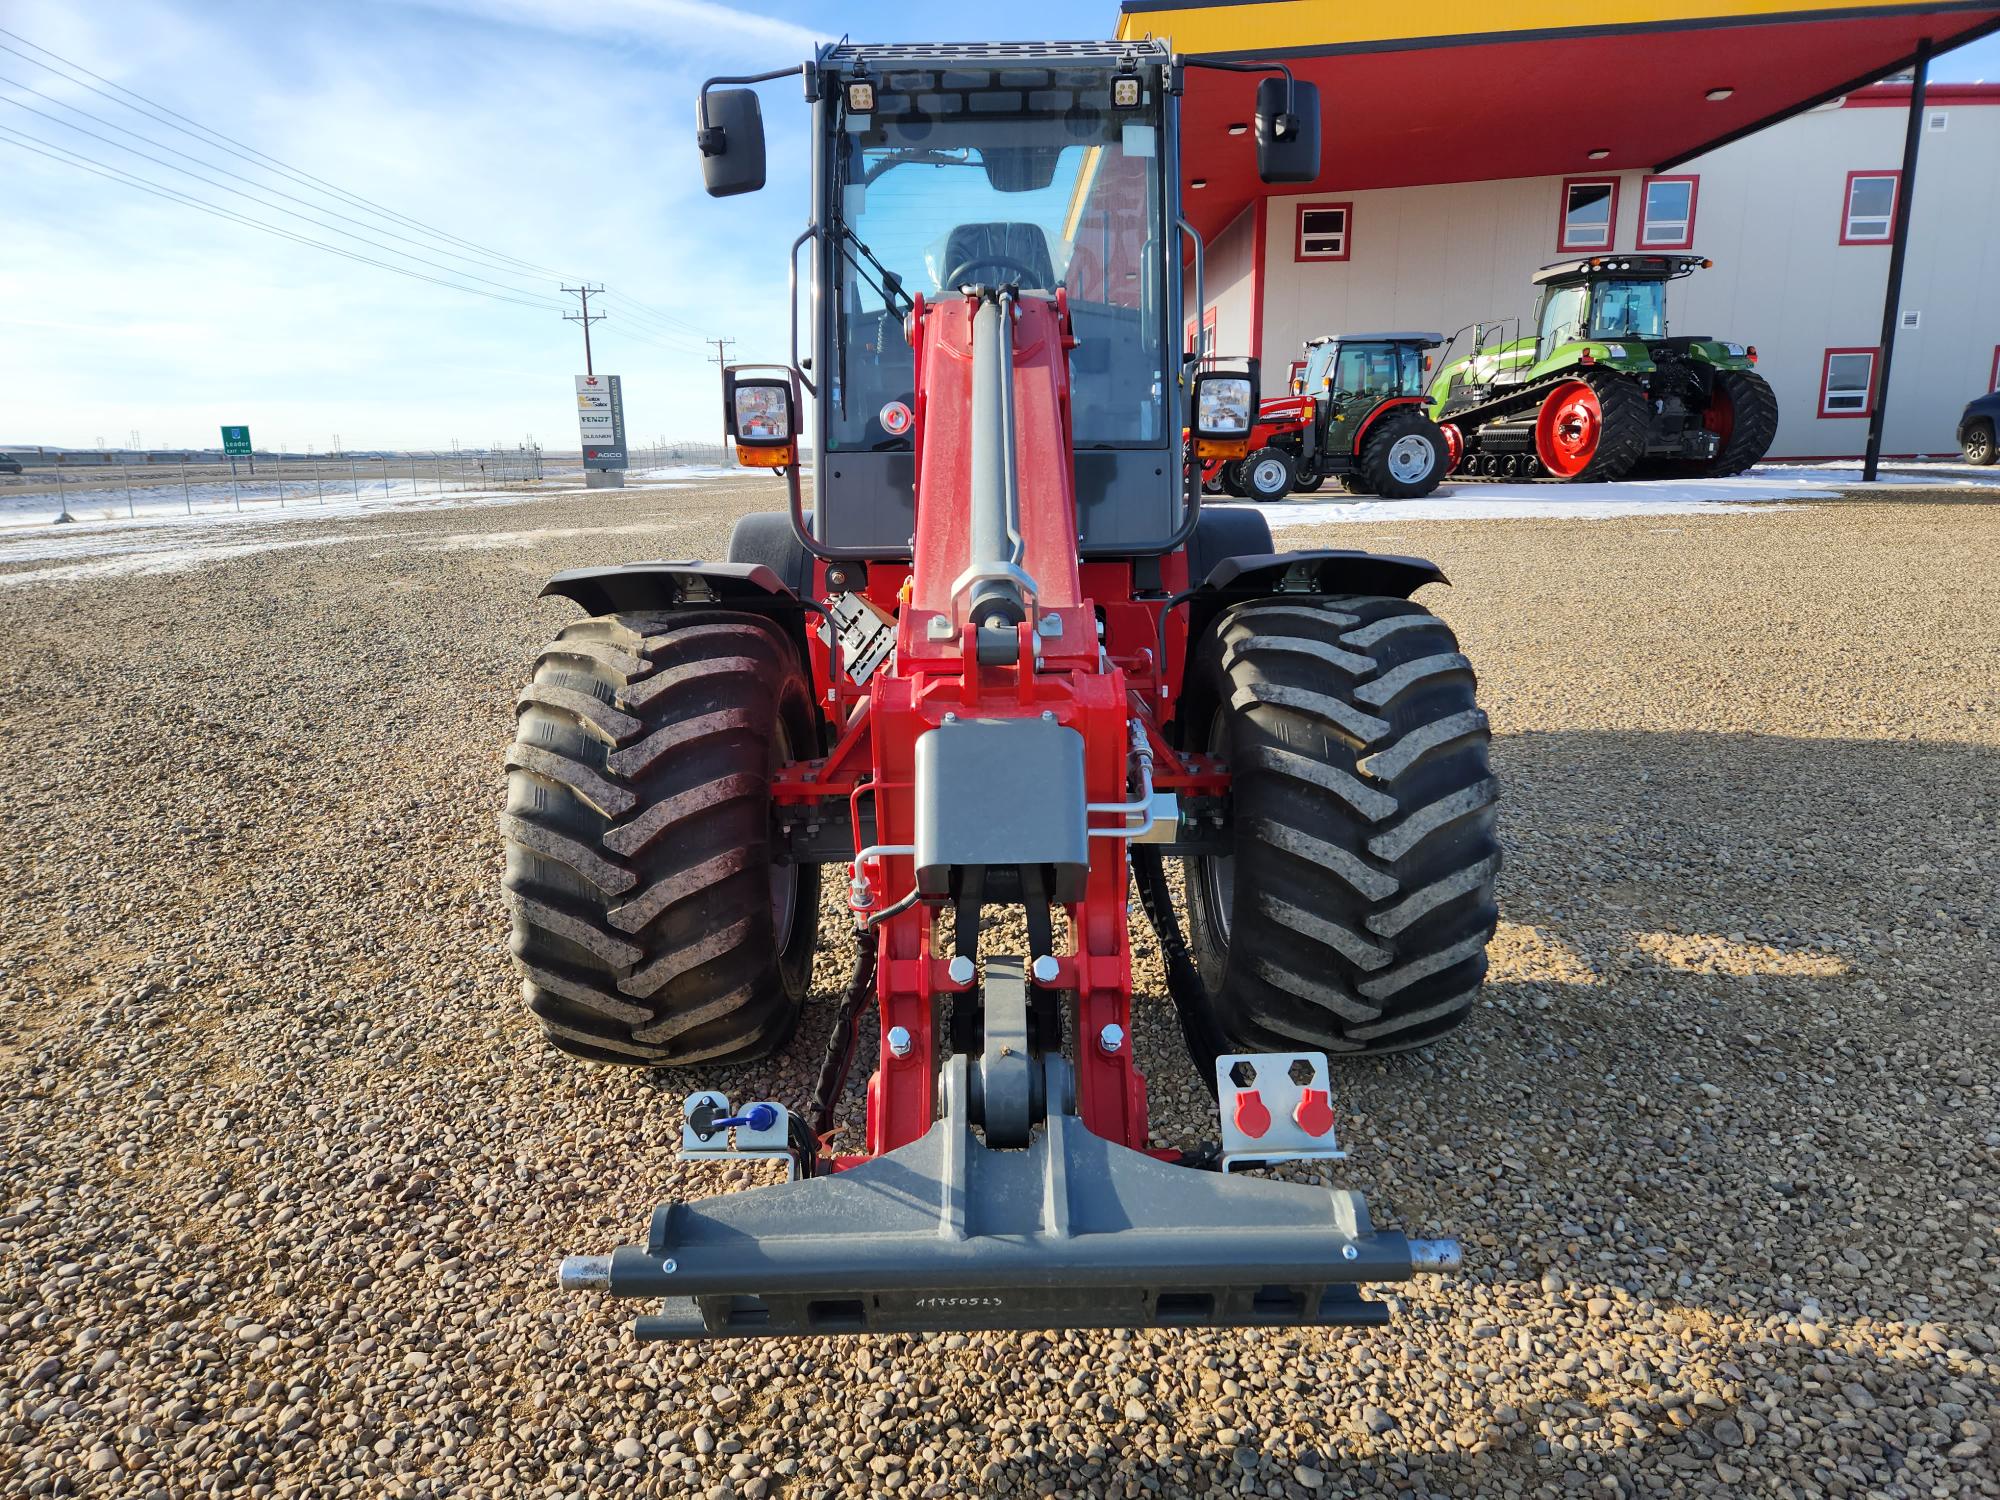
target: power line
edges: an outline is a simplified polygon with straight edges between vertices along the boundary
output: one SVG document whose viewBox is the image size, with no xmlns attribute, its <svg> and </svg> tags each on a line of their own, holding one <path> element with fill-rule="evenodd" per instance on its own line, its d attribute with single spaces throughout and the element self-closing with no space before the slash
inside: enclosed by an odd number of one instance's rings
<svg viewBox="0 0 2000 1500">
<path fill-rule="evenodd" d="M 670 324 L 651 315 L 640 312 L 628 299 L 619 298 L 616 293 L 607 288 L 606 297 L 617 302 L 620 310 L 626 317 L 638 325 L 665 336 L 685 341 L 698 346 L 702 341 L 700 330 L 677 324 Z"/>
<path fill-rule="evenodd" d="M 650 313 L 659 320 L 698 336 L 702 335 L 705 330 L 672 314 L 667 313 L 623 292 L 619 288 L 611 287 L 606 289 L 608 295 L 622 298 L 634 308 Z"/>
<path fill-rule="evenodd" d="M 414 279 L 498 301 L 546 311 L 555 304 L 509 296 L 418 272 L 317 240 L 210 203 L 49 143 L 41 142 L 7 126 L 0 126 L 0 142 L 132 186 L 167 200 L 307 246 Z"/>
<path fill-rule="evenodd" d="M 334 218 L 450 257 L 524 279 L 526 274 L 485 256 L 473 256 L 434 245 L 423 239 L 412 237 L 342 213 L 321 203 L 295 195 L 230 170 L 214 162 L 179 150 L 140 132 L 134 131 L 113 121 L 58 99 L 18 80 L 0 74 L 0 82 L 21 90 L 60 108 L 187 161 L 247 185 L 259 193 L 269 194 L 329 215 Z M 15 99 L 0 95 L 1 101 L 92 138 L 218 186 L 222 185 L 187 168 L 161 161 L 122 143 L 97 134 L 80 126 Z M 277 207 L 264 199 L 257 198 L 266 207 Z M 243 196 L 252 196 L 235 189 L 227 189 Z"/>
<path fill-rule="evenodd" d="M 506 283 L 492 280 L 410 251 L 406 251 L 354 231 L 343 229 L 322 219 L 271 202 L 256 193 L 247 192 L 187 167 L 182 167 L 134 147 L 128 146 L 92 131 L 65 121 L 13 99 L 0 96 L 0 102 L 7 103 L 108 145 L 128 152 L 150 162 L 178 172 L 237 196 L 245 198 L 258 205 L 317 226 L 328 231 L 418 263 L 464 278 L 508 291 L 522 292 L 527 289 Z M 35 140 L 44 145 L 54 146 L 54 143 L 36 137 L 28 136 L 28 140 Z M 558 305 L 550 298 L 545 305 L 553 307 Z M 246 182 L 251 179 L 241 177 L 237 179 Z M 292 201 L 305 202 L 294 197 Z M 361 222 L 350 218 L 349 222 Z M 230 177 L 239 175 L 229 172 Z M 26 132 L 15 132 L 24 136 Z M 3 83 L 10 80 L 0 79 Z M 421 243 L 416 240 L 409 243 Z M 65 148 L 56 147 L 59 151 Z"/>
<path fill-rule="evenodd" d="M 415 238 L 234 172 L 216 162 L 183 151 L 13 79 L 1 80 L 57 107 L 204 168 L 331 217 L 439 254 L 525 281 L 543 275 L 558 277 L 553 269 L 444 230 L 331 183 L 155 101 L 2 26 L 0 33 L 42 57 L 0 42 L 0 50 L 211 149 L 237 157 L 253 167 L 379 219 L 418 231 L 424 238 Z M 462 280 L 447 280 L 374 259 L 227 209 L 23 132 L 9 130 L 11 144 L 92 172 L 216 216 L 415 279 L 525 306 L 555 307 L 560 305 L 525 287 L 478 276 L 460 266 L 444 264 L 292 210 L 112 140 L 16 100 L 5 102 L 99 141 L 320 228 Z M 703 331 L 691 322 L 613 289 L 631 315 L 625 335 L 676 353 L 690 353 Z M 483 291 L 462 282 L 475 281 L 499 291 Z"/>
<path fill-rule="evenodd" d="M 471 241 L 350 192 L 198 122 L 109 79 L 2 26 L 0 33 L 107 87 L 100 88 L 1 42 L 0 49 L 112 101 L 202 142 L 214 149 L 221 149 L 297 183 L 314 187 L 381 217 L 386 217 L 469 249 L 476 249 L 532 272 L 558 277 L 556 270 Z"/>
</svg>

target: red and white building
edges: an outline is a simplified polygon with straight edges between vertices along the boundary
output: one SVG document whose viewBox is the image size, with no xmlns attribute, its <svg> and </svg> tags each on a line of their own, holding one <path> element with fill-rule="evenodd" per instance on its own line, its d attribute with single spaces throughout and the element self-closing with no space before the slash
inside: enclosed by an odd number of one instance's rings
<svg viewBox="0 0 2000 1500">
<path fill-rule="evenodd" d="M 1793 118 L 1661 174 L 1633 170 L 1255 198 L 1208 245 L 1205 270 L 1207 347 L 1253 353 L 1280 375 L 1310 335 L 1421 326 L 1447 333 L 1478 321 L 1519 319 L 1533 333 L 1533 270 L 1575 252 L 1694 249 L 1716 264 L 1670 289 L 1671 330 L 1750 342 L 1782 405 L 1774 457 L 1856 457 L 1876 390 L 1882 307 L 1909 88 L 1883 84 Z M 1883 451 L 1891 455 L 1948 454 L 1963 403 L 2000 383 L 2000 85 L 1932 85 L 1928 92 Z"/>
<path fill-rule="evenodd" d="M 1672 330 L 1754 344 L 1783 413 L 1772 457 L 1845 458 L 1862 454 L 1879 410 L 1884 455 L 1950 454 L 1962 406 L 2000 381 L 2000 85 L 1931 82 L 1911 136 L 1911 85 L 1872 81 L 1922 71 L 1932 57 L 2000 31 L 2000 0 L 1598 0 L 1495 0 L 1486 6 L 1413 8 L 1366 0 L 1122 0 L 1119 34 L 1166 36 L 1182 54 L 1257 66 L 1279 61 L 1320 90 L 1323 126 L 1320 178 L 1295 192 L 1268 188 L 1254 177 L 1247 81 L 1240 72 L 1187 71 L 1179 159 L 1186 216 L 1206 241 L 1203 307 L 1185 331 L 1206 350 L 1260 357 L 1272 391 L 1309 336 L 1417 327 L 1449 332 L 1514 318 L 1532 335 L 1535 269 L 1578 253 L 1691 249 L 1715 262 L 1669 291 Z M 1905 201 L 1901 290 L 1890 305 L 1891 265 Z M 1880 348 L 1893 313 L 1892 358 Z"/>
</svg>

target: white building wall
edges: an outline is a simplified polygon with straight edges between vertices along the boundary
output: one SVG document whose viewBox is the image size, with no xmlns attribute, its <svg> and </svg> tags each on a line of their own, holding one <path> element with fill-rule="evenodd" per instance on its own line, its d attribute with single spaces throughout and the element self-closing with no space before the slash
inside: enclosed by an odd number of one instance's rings
<svg viewBox="0 0 2000 1500">
<path fill-rule="evenodd" d="M 1207 307 L 1215 311 L 1214 350 L 1218 354 L 1240 356 L 1250 354 L 1254 303 L 1252 270 L 1257 206 L 1254 202 L 1204 248 L 1203 272 Z"/>
<path fill-rule="evenodd" d="M 1700 178 L 1693 248 L 1717 265 L 1673 285 L 1669 295 L 1673 328 L 1755 344 L 1783 414 L 1773 456 L 1836 457 L 1859 454 L 1865 444 L 1866 421 L 1817 416 L 1825 350 L 1878 345 L 1889 248 L 1840 244 L 1848 172 L 1897 168 L 1907 114 L 1901 107 L 1832 107 L 1809 113 L 1678 168 Z M 1474 321 L 1533 317 L 1532 271 L 1557 259 L 1562 178 L 1548 177 L 1270 199 L 1263 271 L 1263 357 L 1272 390 L 1309 335 L 1432 327 L 1446 335 Z M 1924 132 L 1902 307 L 1920 313 L 1919 328 L 1899 331 L 1884 452 L 1949 453 L 1957 417 L 1967 399 L 1989 388 L 2000 331 L 2000 105 L 1957 103 L 1925 111 L 1946 116 L 1945 128 Z M 1351 202 L 1350 260 L 1300 262 L 1295 255 L 1297 206 L 1304 202 Z M 1239 337 L 1249 270 L 1234 250 L 1248 215 L 1210 251 L 1207 287 L 1228 347 Z M 1615 173 L 1621 182 L 1613 248 L 1636 250 L 1643 171 Z M 1571 177 L 1592 175 L 1585 163 Z"/>
</svg>

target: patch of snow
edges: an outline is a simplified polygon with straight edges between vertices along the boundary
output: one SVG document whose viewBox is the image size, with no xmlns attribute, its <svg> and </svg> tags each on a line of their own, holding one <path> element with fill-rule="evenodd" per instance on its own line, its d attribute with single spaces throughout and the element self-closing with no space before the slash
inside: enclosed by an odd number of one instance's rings
<svg viewBox="0 0 2000 1500">
<path fill-rule="evenodd" d="M 1399 501 L 1367 497 L 1329 501 L 1306 496 L 1257 506 L 1275 529 L 1294 526 L 1361 522 L 1544 519 L 1591 520 L 1692 513 L 1743 514 L 1781 509 L 1785 500 L 1838 498 L 1839 490 L 1801 480 L 1765 480 L 1752 476 L 1711 480 L 1662 480 L 1588 484 L 1520 483 L 1454 481 L 1425 499 Z"/>
<path fill-rule="evenodd" d="M 1953 461 L 1883 460 L 1878 468 L 1877 488 L 2000 488 L 2000 468 L 1975 466 Z M 1752 476 L 1801 479 L 1811 482 L 1866 489 L 1862 476 L 1862 464 L 1856 460 L 1763 464 L 1751 471 Z"/>
</svg>

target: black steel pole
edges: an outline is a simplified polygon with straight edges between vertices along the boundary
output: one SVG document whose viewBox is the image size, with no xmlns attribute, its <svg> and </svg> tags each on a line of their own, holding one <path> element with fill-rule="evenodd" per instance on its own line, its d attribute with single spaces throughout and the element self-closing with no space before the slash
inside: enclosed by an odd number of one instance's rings
<svg viewBox="0 0 2000 1500">
<path fill-rule="evenodd" d="M 1863 479 L 1870 484 L 1877 479 L 1889 392 L 1895 340 L 1900 318 L 1900 300 L 1909 228 L 1916 184 L 1918 160 L 1932 42 L 1928 36 L 1917 42 L 1901 170 L 1898 183 L 1877 370 L 1868 426 Z"/>
</svg>

